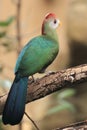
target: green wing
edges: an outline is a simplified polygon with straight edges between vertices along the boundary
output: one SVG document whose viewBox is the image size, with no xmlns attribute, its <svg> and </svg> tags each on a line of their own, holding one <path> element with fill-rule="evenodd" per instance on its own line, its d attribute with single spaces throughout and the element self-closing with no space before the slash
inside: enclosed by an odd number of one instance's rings
<svg viewBox="0 0 87 130">
<path fill-rule="evenodd" d="M 31 75 L 40 71 L 45 67 L 47 67 L 55 58 L 58 52 L 58 44 L 55 44 L 54 41 L 51 40 L 42 36 L 38 36 L 40 37 L 37 37 L 31 40 L 22 50 L 18 58 L 15 69 L 15 73 L 18 72 L 23 76 L 27 76 Z"/>
</svg>

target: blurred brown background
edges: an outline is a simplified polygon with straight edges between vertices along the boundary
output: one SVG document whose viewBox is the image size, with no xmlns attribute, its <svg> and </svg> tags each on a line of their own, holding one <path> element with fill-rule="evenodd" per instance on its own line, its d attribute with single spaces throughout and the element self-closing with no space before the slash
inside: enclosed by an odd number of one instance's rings
<svg viewBox="0 0 87 130">
<path fill-rule="evenodd" d="M 58 28 L 58 34 L 60 47 L 60 51 L 58 56 L 54 62 L 47 70 L 55 71 L 73 66 L 85 63 L 87 63 L 87 0 L 34 0 L 30 1 L 26 0 L 26 1 L 22 0 L 21 3 L 21 15 L 20 19 L 21 43 L 22 48 L 32 37 L 34 37 L 41 34 L 41 26 L 45 15 L 49 12 L 54 12 L 58 17 L 62 23 L 62 26 Z M 57 96 L 59 92 L 57 93 L 34 102 L 27 105 L 26 106 L 26 110 L 27 112 L 42 130 L 50 130 L 57 127 L 63 126 L 70 123 L 87 119 L 86 112 L 87 114 L 87 107 L 86 103 L 87 93 L 87 83 L 79 85 L 78 85 L 74 95 L 69 97 L 68 101 L 75 105 L 75 111 L 73 112 L 67 109 L 65 109 L 56 113 L 49 115 L 47 113 L 51 107 L 56 105 L 56 96 Z M 18 54 L 17 55 L 18 44 L 19 44 L 17 40 L 17 31 L 16 18 L 8 27 L 4 27 L 0 26 L 0 33 L 6 31 L 6 35 L 4 37 L 0 37 L 0 82 L 8 81 L 8 80 L 12 81 L 14 77 L 14 68 L 15 64 Z M 0 0 L 0 21 L 4 21 L 9 18 L 8 17 L 17 15 L 17 8 L 16 4 L 17 0 Z M 14 127 L 10 126 L 2 126 L 2 122 L 1 125 L 1 129 L 10 130 L 10 129 L 17 130 L 31 130 L 35 129 L 32 125 L 32 124 L 24 115 L 24 117 L 21 124 L 19 125 Z M 9 90 L 7 87 L 2 87 L 4 85 L 0 84 L 1 88 L 0 91 L 1 96 L 4 93 Z M 36 75 L 36 77 L 41 76 L 43 75 Z"/>
</svg>

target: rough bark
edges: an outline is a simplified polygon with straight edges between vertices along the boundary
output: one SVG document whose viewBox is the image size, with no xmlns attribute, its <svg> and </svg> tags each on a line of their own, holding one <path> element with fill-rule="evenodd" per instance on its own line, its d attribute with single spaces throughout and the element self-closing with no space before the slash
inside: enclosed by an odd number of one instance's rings
<svg viewBox="0 0 87 130">
<path fill-rule="evenodd" d="M 41 78 L 36 80 L 35 82 L 31 82 L 31 84 L 29 81 L 27 92 L 26 103 L 28 103 L 41 98 L 46 96 L 52 93 L 61 89 L 64 89 L 66 87 L 75 87 L 75 85 L 83 82 L 87 82 L 87 64 L 83 64 L 85 65 L 82 65 L 75 67 L 63 70 L 61 70 L 57 72 L 54 73 L 54 72 Z M 3 109 L 8 93 L 6 94 L 1 96 L 0 99 L 0 114 L 2 114 Z"/>
</svg>

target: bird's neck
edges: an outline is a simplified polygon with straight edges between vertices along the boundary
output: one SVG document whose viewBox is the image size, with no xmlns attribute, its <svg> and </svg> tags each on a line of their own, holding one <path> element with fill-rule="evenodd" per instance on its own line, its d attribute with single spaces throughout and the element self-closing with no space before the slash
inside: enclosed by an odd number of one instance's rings
<svg viewBox="0 0 87 130">
<path fill-rule="evenodd" d="M 46 28 L 45 26 L 43 30 L 42 28 L 42 35 L 43 35 L 52 39 L 52 40 L 56 40 L 54 41 L 58 42 L 58 36 L 56 30 L 57 29 L 52 29 L 46 26 Z"/>
</svg>

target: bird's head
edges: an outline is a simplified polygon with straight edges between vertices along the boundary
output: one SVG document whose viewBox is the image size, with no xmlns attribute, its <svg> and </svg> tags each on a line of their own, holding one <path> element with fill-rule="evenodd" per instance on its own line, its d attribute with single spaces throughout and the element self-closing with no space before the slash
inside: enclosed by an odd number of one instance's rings
<svg viewBox="0 0 87 130">
<path fill-rule="evenodd" d="M 55 30 L 60 24 L 59 18 L 58 20 L 56 16 L 54 13 L 48 13 L 45 17 L 45 18 L 42 25 L 42 34 L 45 35 L 47 31 Z"/>
</svg>

